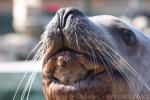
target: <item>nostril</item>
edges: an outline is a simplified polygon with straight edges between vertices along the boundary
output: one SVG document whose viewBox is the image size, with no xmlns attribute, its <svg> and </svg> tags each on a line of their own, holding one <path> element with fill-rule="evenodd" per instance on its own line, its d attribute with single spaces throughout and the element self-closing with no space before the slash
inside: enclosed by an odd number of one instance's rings
<svg viewBox="0 0 150 100">
<path fill-rule="evenodd" d="M 80 16 L 78 15 L 83 16 L 84 14 L 82 12 L 75 8 L 69 7 L 70 8 L 66 8 L 66 9 L 63 16 L 62 23 L 62 28 L 64 28 L 66 23 L 66 21 L 68 17 L 68 16 L 72 14 L 74 16 Z"/>
</svg>

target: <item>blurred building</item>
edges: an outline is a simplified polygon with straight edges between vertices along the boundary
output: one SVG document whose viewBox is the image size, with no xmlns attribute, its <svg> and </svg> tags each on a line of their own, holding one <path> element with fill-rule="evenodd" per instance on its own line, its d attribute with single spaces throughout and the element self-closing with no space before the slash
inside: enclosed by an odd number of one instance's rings
<svg viewBox="0 0 150 100">
<path fill-rule="evenodd" d="M 33 34 L 38 34 L 42 32 L 43 30 L 43 28 L 48 22 L 51 18 L 51 14 L 56 12 L 57 9 L 61 7 L 66 7 L 70 6 L 79 8 L 80 9 L 84 12 L 89 15 L 104 14 L 110 14 L 117 15 L 126 14 L 131 11 L 136 9 L 150 9 L 149 3 L 150 5 L 150 0 L 0 0 L 0 15 L 2 23 L 0 23 L 0 28 L 1 26 L 0 33 L 1 33 L 14 31 L 11 25 L 12 25 L 11 19 L 12 21 L 12 10 L 13 12 L 13 25 L 15 30 L 21 32 Z M 9 31 L 6 29 L 6 25 L 8 29 L 8 27 L 10 27 Z M 7 20 L 3 20 L 6 19 L 6 15 L 7 16 Z M 50 16 L 45 16 L 45 14 L 48 15 Z M 7 26 L 7 23 L 8 24 L 10 25 Z"/>
<path fill-rule="evenodd" d="M 12 18 L 13 20 L 12 15 L 12 7 L 13 5 L 12 0 L 0 0 L 0 35 L 6 33 L 15 31 L 13 29 L 12 22 Z"/>
</svg>

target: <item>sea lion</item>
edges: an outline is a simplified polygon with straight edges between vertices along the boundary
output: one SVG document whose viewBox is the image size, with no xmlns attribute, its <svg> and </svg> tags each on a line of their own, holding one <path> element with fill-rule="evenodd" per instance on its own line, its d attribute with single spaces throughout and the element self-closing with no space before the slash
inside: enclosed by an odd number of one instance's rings
<svg viewBox="0 0 150 100">
<path fill-rule="evenodd" d="M 89 17 L 85 16 L 82 12 L 75 8 L 70 7 L 59 9 L 56 14 L 47 26 L 45 31 L 43 34 L 41 39 L 42 43 L 42 50 L 43 64 L 42 73 L 43 77 L 42 84 L 44 93 L 47 100 L 127 100 L 142 99 L 146 100 L 149 96 L 150 92 L 150 62 L 149 58 L 150 54 L 150 41 L 143 33 L 132 26 L 122 21 L 118 18 L 113 16 L 108 15 L 104 15 Z"/>
</svg>

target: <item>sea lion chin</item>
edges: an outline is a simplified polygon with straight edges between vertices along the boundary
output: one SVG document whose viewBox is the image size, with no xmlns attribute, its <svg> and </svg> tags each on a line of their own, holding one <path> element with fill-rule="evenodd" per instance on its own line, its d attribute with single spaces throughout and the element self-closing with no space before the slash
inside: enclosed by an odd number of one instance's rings
<svg viewBox="0 0 150 100">
<path fill-rule="evenodd" d="M 150 44 L 148 43 L 149 39 L 140 32 L 130 25 L 126 24 L 118 18 L 109 15 L 105 15 L 90 17 L 85 16 L 82 12 L 75 8 L 70 7 L 68 8 L 62 8 L 58 10 L 56 14 L 47 26 L 45 31 L 42 36 L 43 60 L 43 68 L 42 73 L 43 77 L 42 84 L 44 93 L 47 100 L 106 100 L 117 99 L 114 97 L 127 100 L 139 98 L 139 95 L 149 93 L 149 85 L 147 79 L 148 74 L 144 73 L 145 69 L 149 64 L 144 61 L 140 61 L 140 58 L 144 59 L 148 62 L 148 59 L 146 59 L 148 57 L 149 53 Z M 146 55 L 142 52 L 147 52 L 148 54 Z M 146 42 L 149 45 L 145 45 Z M 146 67 L 143 69 L 140 67 Z M 137 89 L 139 91 L 134 91 Z M 144 76 L 146 76 L 144 80 Z M 127 95 L 131 95 L 130 97 Z"/>
</svg>

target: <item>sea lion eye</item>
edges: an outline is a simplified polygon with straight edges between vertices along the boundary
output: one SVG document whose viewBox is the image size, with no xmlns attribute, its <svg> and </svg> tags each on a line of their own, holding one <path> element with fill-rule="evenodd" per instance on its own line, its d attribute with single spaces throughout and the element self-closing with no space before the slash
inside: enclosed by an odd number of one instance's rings
<svg viewBox="0 0 150 100">
<path fill-rule="evenodd" d="M 121 36 L 126 45 L 130 45 L 129 46 L 134 44 L 138 41 L 136 41 L 136 37 L 134 32 L 128 29 L 121 29 Z"/>
</svg>

